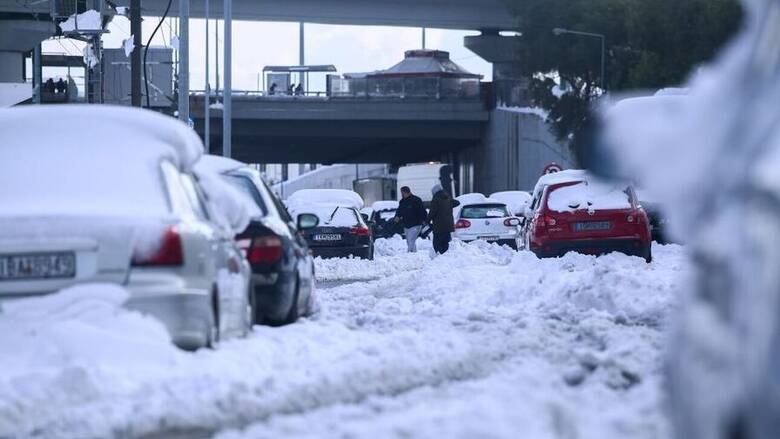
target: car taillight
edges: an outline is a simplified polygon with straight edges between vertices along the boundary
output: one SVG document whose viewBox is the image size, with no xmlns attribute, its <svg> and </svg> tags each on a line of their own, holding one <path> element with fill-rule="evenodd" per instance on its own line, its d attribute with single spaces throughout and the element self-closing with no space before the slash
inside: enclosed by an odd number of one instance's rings
<svg viewBox="0 0 780 439">
<path fill-rule="evenodd" d="M 516 227 L 520 225 L 520 220 L 517 218 L 508 218 L 504 220 L 503 224 L 507 227 Z"/>
<path fill-rule="evenodd" d="M 170 228 L 165 231 L 159 247 L 156 252 L 150 255 L 134 255 L 132 262 L 132 266 L 179 266 L 183 264 L 183 252 L 180 234 L 175 228 Z"/>
<path fill-rule="evenodd" d="M 627 221 L 630 223 L 634 223 L 635 219 L 635 216 L 633 214 L 629 214 L 628 216 L 627 214 Z"/>
<path fill-rule="evenodd" d="M 457 229 L 463 229 L 471 227 L 471 225 L 470 221 L 463 219 L 461 219 L 456 222 L 455 227 Z"/>
<path fill-rule="evenodd" d="M 370 229 L 362 227 L 354 227 L 350 229 L 350 233 L 353 235 L 360 236 L 369 236 L 370 234 Z"/>
<path fill-rule="evenodd" d="M 276 236 L 271 235 L 269 236 L 259 236 L 254 238 L 252 243 L 247 252 L 247 259 L 251 264 L 268 263 L 273 263 L 278 261 L 281 259 L 283 252 L 282 240 Z"/>
<path fill-rule="evenodd" d="M 545 222 L 547 226 L 553 226 L 557 225 L 557 221 L 554 217 L 547 215 L 545 215 L 544 218 L 544 222 Z"/>
</svg>

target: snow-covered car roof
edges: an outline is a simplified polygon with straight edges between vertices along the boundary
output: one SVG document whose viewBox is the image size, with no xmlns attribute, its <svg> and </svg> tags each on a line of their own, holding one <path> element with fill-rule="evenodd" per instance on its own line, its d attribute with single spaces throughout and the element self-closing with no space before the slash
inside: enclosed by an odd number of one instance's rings
<svg viewBox="0 0 780 439">
<path fill-rule="evenodd" d="M 471 205 L 478 204 L 507 204 L 502 201 L 495 199 L 487 197 L 483 194 L 479 193 L 470 193 L 464 194 L 455 198 L 461 203 L 461 206 Z"/>
<path fill-rule="evenodd" d="M 386 200 L 382 201 L 377 201 L 372 204 L 371 209 L 374 211 L 393 210 L 397 210 L 399 206 L 399 202 L 391 200 Z"/>
<path fill-rule="evenodd" d="M 221 174 L 227 173 L 239 169 L 249 166 L 247 164 L 234 159 L 216 155 L 207 154 L 202 156 L 195 166 L 196 171 L 209 171 Z"/>
<path fill-rule="evenodd" d="M 528 192 L 522 191 L 504 191 L 491 194 L 489 198 L 505 203 L 509 208 L 513 214 L 521 212 L 531 201 L 532 197 Z"/>
<path fill-rule="evenodd" d="M 541 176 L 535 186 L 533 191 L 534 195 L 540 187 L 549 185 L 566 183 L 580 181 L 584 181 L 588 179 L 588 174 L 586 170 L 570 169 L 548 174 Z"/>
<path fill-rule="evenodd" d="M 175 119 L 146 110 L 107 106 L 68 105 L 18 107 L 0 110 L 0 131 L 3 135 L 0 150 L 0 213 L 4 215 L 82 215 L 138 217 L 161 217 L 172 213 L 161 174 L 160 162 L 166 161 L 181 171 L 189 171 L 202 152 L 202 144 L 193 130 Z"/>
<path fill-rule="evenodd" d="M 341 189 L 303 189 L 295 192 L 287 198 L 287 202 L 288 206 L 295 206 L 298 204 L 323 204 L 338 205 L 348 207 L 352 207 L 358 210 L 364 208 L 364 202 L 361 196 L 353 191 Z"/>
<path fill-rule="evenodd" d="M 3 134 L 3 147 L 14 145 L 24 145 L 38 149 L 58 148 L 64 145 L 80 145 L 91 142 L 101 142 L 105 147 L 117 150 L 130 149 L 140 144 L 158 146 L 160 153 L 170 152 L 169 157 L 181 170 L 189 172 L 203 154 L 203 144 L 196 132 L 185 124 L 169 116 L 143 109 L 106 105 L 84 105 L 74 104 L 66 107 L 55 105 L 42 105 L 15 107 L 0 110 L 0 130 Z"/>
<path fill-rule="evenodd" d="M 586 181 L 579 182 L 570 186 L 560 187 L 551 192 L 548 197 L 547 204 L 550 209 L 559 212 L 572 212 L 576 210 L 586 209 L 590 211 L 603 210 L 630 209 L 632 207 L 630 197 L 626 191 L 627 185 L 619 183 L 613 183 L 591 178 Z"/>
</svg>

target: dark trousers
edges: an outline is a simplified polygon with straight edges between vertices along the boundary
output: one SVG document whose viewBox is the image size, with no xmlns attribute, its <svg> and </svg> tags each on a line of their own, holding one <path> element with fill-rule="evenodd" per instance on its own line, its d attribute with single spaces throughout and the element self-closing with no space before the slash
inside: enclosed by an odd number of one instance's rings
<svg viewBox="0 0 780 439">
<path fill-rule="evenodd" d="M 447 232 L 441 233 L 433 232 L 433 247 L 437 254 L 442 254 L 449 250 L 449 244 L 451 240 L 451 233 Z"/>
</svg>

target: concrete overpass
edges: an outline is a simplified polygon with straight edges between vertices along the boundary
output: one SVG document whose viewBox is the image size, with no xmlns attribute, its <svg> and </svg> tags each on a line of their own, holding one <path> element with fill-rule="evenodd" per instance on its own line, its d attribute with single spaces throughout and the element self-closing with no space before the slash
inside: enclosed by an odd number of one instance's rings
<svg viewBox="0 0 780 439">
<path fill-rule="evenodd" d="M 239 20 L 286 21 L 332 24 L 405 26 L 472 30 L 491 29 L 514 29 L 516 25 L 505 0 L 262 0 L 233 0 L 233 18 Z M 0 12 L 27 14 L 49 12 L 49 0 L 0 0 Z M 160 16 L 164 10 L 168 0 L 141 0 L 145 15 Z M 204 14 L 204 0 L 190 0 L 191 17 L 202 18 Z M 210 1 L 212 18 L 222 14 L 222 1 Z M 173 0 L 171 15 L 178 15 L 178 0 Z M 117 0 L 116 5 L 129 6 L 129 0 Z"/>
<path fill-rule="evenodd" d="M 489 112 L 481 100 L 370 100 L 305 98 L 301 99 L 275 99 L 233 96 L 233 156 L 239 160 L 261 163 L 401 163 L 436 160 L 479 145 L 489 118 Z M 211 133 L 211 150 L 217 154 L 221 149 L 221 112 L 212 110 Z M 191 100 L 192 115 L 198 132 L 203 136 L 203 96 L 193 96 Z"/>
</svg>

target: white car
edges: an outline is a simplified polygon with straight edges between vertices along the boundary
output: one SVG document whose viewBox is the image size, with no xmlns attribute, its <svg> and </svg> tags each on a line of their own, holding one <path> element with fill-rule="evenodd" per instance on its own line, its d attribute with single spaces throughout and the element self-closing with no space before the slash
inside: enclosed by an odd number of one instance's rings
<svg viewBox="0 0 780 439">
<path fill-rule="evenodd" d="M 529 206 L 532 198 L 530 193 L 523 191 L 504 191 L 491 194 L 489 198 L 506 204 L 509 210 L 513 215 L 520 216 L 524 215 L 525 208 Z"/>
<path fill-rule="evenodd" d="M 247 333 L 251 320 L 248 296 L 249 267 L 235 243 L 232 232 L 214 222 L 215 210 L 192 173 L 192 167 L 202 153 L 202 143 L 193 130 L 175 119 L 145 110 L 118 107 L 70 105 L 66 106 L 35 106 L 0 110 L 0 132 L 4 133 L 0 156 L 0 310 L 3 301 L 52 293 L 80 283 L 117 283 L 131 292 L 126 307 L 152 315 L 165 323 L 174 343 L 186 350 L 215 345 L 220 338 Z"/>
<path fill-rule="evenodd" d="M 514 249 L 518 249 L 520 219 L 510 213 L 505 203 L 486 197 L 481 194 L 465 194 L 456 198 L 461 204 L 452 211 L 455 222 L 455 228 L 454 237 L 465 242 L 480 240 L 497 243 L 501 245 L 507 245 Z"/>
</svg>

